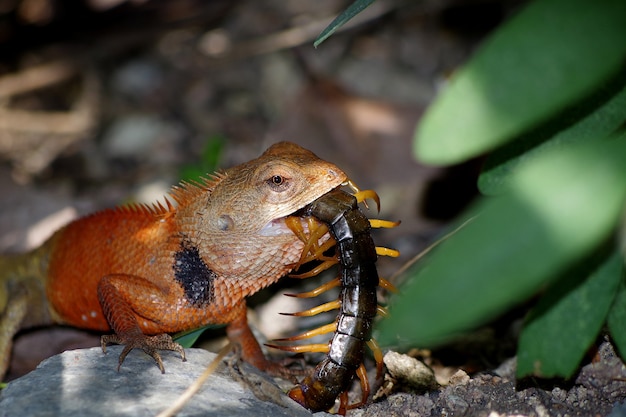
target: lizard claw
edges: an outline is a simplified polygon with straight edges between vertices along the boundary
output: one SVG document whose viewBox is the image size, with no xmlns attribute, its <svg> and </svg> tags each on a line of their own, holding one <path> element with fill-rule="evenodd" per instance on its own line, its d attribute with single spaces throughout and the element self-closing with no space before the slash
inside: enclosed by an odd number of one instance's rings
<svg viewBox="0 0 626 417">
<path fill-rule="evenodd" d="M 123 362 L 128 354 L 132 349 L 139 348 L 154 359 L 163 375 L 165 372 L 162 360 L 158 350 L 169 350 L 179 352 L 183 361 L 186 361 L 184 349 L 181 345 L 173 341 L 170 335 L 166 334 L 161 334 L 153 336 L 147 336 L 142 334 L 129 337 L 123 337 L 116 334 L 106 335 L 101 337 L 101 346 L 104 353 L 106 353 L 106 345 L 110 343 L 125 345 L 119 357 L 118 366 L 117 370 L 119 371 Z"/>
</svg>

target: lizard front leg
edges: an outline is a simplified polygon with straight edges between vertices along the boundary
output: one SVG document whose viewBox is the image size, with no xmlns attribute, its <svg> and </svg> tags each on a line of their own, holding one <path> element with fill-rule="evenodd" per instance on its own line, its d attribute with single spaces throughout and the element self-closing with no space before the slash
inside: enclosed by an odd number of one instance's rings
<svg viewBox="0 0 626 417">
<path fill-rule="evenodd" d="M 125 297 L 118 288 L 118 286 L 128 287 L 132 286 L 134 290 L 143 294 L 160 294 L 161 290 L 150 282 L 140 277 L 120 274 L 104 276 L 98 284 L 98 298 L 106 318 L 115 334 L 102 336 L 101 341 L 102 350 L 106 353 L 106 344 L 111 343 L 126 345 L 119 357 L 118 371 L 127 355 L 133 348 L 140 348 L 154 359 L 163 374 L 165 371 L 159 350 L 169 350 L 179 352 L 184 362 L 186 360 L 183 346 L 173 341 L 169 334 L 165 333 L 149 336 L 142 332 L 132 307 Z"/>
<path fill-rule="evenodd" d="M 268 360 L 263 353 L 261 348 L 256 338 L 249 327 L 247 320 L 247 308 L 244 299 L 232 309 L 232 319 L 226 328 L 227 336 L 230 341 L 238 346 L 240 356 L 244 361 L 269 374 L 287 379 L 302 373 L 296 370 L 290 370 L 285 365 Z"/>
</svg>

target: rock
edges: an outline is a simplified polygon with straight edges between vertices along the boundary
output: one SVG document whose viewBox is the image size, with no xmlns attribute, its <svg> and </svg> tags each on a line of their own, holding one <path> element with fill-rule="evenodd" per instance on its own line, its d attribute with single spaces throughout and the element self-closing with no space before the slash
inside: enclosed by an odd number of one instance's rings
<svg viewBox="0 0 626 417">
<path fill-rule="evenodd" d="M 402 384 L 407 386 L 414 390 L 420 391 L 424 391 L 438 388 L 434 373 L 431 369 L 422 362 L 410 356 L 391 351 L 385 353 L 384 360 L 385 364 L 390 375 Z"/>
<path fill-rule="evenodd" d="M 107 355 L 103 355 L 100 348 L 82 349 L 67 351 L 46 360 L 34 371 L 9 383 L 0 395 L 0 416 L 26 415 L 31 416 L 154 416 L 169 407 L 198 377 L 216 355 L 201 349 L 186 349 L 187 362 L 183 362 L 172 352 L 162 352 L 166 373 L 161 374 L 153 359 L 139 351 L 131 351 L 118 373 L 117 369 L 118 357 L 121 351 L 121 346 L 109 346 Z M 182 409 L 177 416 L 290 416 L 312 416 L 310 412 L 297 404 L 284 394 L 279 393 L 284 406 L 262 401 L 253 395 L 250 389 L 235 381 L 225 365 L 221 365 L 215 373 L 209 377 L 200 390 Z M 246 364 L 243 371 L 264 375 Z M 328 413 L 316 413 L 320 417 Z"/>
</svg>

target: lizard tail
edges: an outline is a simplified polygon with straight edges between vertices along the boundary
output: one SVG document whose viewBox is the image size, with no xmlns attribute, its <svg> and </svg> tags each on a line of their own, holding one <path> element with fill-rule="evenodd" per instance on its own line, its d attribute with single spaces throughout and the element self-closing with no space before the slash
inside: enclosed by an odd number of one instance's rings
<svg viewBox="0 0 626 417">
<path fill-rule="evenodd" d="M 25 254 L 0 256 L 0 379 L 4 376 L 9 366 L 10 354 L 14 335 L 21 329 L 37 326 L 53 324 L 45 293 L 45 264 L 47 263 L 46 248 L 40 248 Z"/>
</svg>

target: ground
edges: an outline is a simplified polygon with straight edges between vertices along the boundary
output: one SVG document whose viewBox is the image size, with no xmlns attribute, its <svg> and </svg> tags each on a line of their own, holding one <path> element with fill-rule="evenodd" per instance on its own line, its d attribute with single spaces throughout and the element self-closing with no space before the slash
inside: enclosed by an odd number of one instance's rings
<svg viewBox="0 0 626 417">
<path fill-rule="evenodd" d="M 401 250 L 400 259 L 383 259 L 379 265 L 382 276 L 390 277 L 430 242 L 476 196 L 474 185 L 480 160 L 442 170 L 417 164 L 411 154 L 414 127 L 427 106 L 452 73 L 492 29 L 520 6 L 521 1 L 465 1 L 457 0 L 410 2 L 379 0 L 361 15 L 357 23 L 315 49 L 311 41 L 347 3 L 335 1 L 181 1 L 109 2 L 102 0 L 69 3 L 51 0 L 21 0 L 0 9 L 0 167 L 0 252 L 20 252 L 40 244 L 52 231 L 76 216 L 128 201 L 153 202 L 195 166 L 210 171 L 217 167 L 206 162 L 219 154 L 217 168 L 248 161 L 277 140 L 292 140 L 342 167 L 360 187 L 376 189 L 382 200 L 381 218 L 402 220 L 402 227 L 375 234 L 376 243 Z M 625 399 L 623 367 L 607 341 L 599 340 L 578 376 L 573 381 L 518 381 L 504 367 L 514 355 L 516 331 L 525 312 L 523 308 L 498 318 L 472 336 L 471 341 L 429 352 L 412 352 L 434 369 L 440 383 L 454 382 L 444 389 L 409 389 L 404 382 L 387 383 L 379 400 L 354 414 L 371 415 L 512 415 L 543 416 L 608 415 L 614 404 Z M 42 358 L 69 347 L 97 345 L 97 336 L 56 328 L 50 333 L 25 333 L 18 338 L 12 370 L 14 377 L 31 369 Z M 286 334 L 291 323 L 277 325 L 276 311 L 288 311 L 283 298 L 270 293 L 253 300 L 260 330 L 270 338 Z M 222 150 L 211 154 L 211 145 Z M 402 275 L 393 281 L 401 285 Z"/>
</svg>

